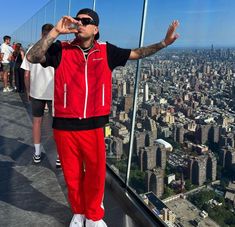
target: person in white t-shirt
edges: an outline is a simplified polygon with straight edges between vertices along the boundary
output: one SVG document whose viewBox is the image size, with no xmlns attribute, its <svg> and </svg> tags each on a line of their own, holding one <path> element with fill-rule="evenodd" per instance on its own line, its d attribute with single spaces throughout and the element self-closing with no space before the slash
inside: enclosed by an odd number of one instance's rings
<svg viewBox="0 0 235 227">
<path fill-rule="evenodd" d="M 33 159 L 34 163 L 41 163 L 41 131 L 42 119 L 46 105 L 48 105 L 51 111 L 51 105 L 53 97 L 54 87 L 54 67 L 47 67 L 45 68 L 40 65 L 42 64 L 32 64 L 24 57 L 21 67 L 25 70 L 24 78 L 25 82 L 26 96 L 27 94 L 28 101 L 31 100 L 32 107 L 33 123 L 33 139 L 35 150 L 35 154 L 34 152 Z M 47 35 L 52 28 L 53 28 L 53 24 L 44 24 L 42 27 L 42 37 Z M 56 167 L 60 167 L 60 161 L 58 158 L 56 162 Z"/>
<path fill-rule="evenodd" d="M 11 38 L 11 37 L 7 35 L 3 37 L 3 41 L 4 41 L 1 46 L 2 65 L 3 77 L 3 92 L 9 92 L 13 90 L 13 89 L 8 86 L 8 83 L 10 71 L 10 63 L 13 51 L 15 50 L 10 46 Z"/>
</svg>

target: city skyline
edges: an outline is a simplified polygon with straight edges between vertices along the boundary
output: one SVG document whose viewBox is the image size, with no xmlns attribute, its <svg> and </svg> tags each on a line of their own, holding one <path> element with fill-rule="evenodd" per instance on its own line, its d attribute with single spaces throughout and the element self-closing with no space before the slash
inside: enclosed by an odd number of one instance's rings
<svg viewBox="0 0 235 227">
<path fill-rule="evenodd" d="M 234 180 L 235 154 L 235 113 L 234 96 L 235 92 L 234 73 L 234 65 L 235 49 L 217 50 L 212 48 L 205 50 L 187 50 L 181 51 L 170 49 L 159 53 L 142 61 L 141 78 L 139 83 L 138 108 L 136 116 L 130 185 L 138 193 L 153 212 L 170 226 L 194 226 L 194 223 L 198 223 L 202 226 L 224 226 L 229 223 L 235 223 L 233 198 L 235 194 Z M 128 150 L 127 145 L 129 141 L 131 129 L 131 119 L 133 111 L 132 102 L 134 96 L 135 64 L 130 61 L 125 68 L 115 69 L 113 77 L 113 96 L 114 100 L 111 115 L 110 133 L 108 137 L 107 161 L 119 176 L 125 179 L 125 175 Z M 208 195 L 199 200 L 206 192 Z M 233 209 L 226 209 L 230 204 Z M 227 186 L 232 189 L 227 190 Z M 219 193 L 215 192 L 219 188 Z M 218 215 L 222 213 L 227 215 Z"/>
</svg>

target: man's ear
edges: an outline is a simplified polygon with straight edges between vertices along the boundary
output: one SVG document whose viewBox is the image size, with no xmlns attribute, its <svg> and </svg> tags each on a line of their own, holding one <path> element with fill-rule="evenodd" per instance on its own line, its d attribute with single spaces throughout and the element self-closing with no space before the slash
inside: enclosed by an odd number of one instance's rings
<svg viewBox="0 0 235 227">
<path fill-rule="evenodd" d="M 99 31 L 99 29 L 96 25 L 94 28 L 94 35 L 96 35 Z"/>
</svg>

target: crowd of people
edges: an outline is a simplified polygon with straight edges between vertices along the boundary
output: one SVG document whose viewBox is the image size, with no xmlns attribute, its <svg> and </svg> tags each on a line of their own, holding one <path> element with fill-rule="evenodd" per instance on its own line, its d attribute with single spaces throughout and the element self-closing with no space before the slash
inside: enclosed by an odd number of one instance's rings
<svg viewBox="0 0 235 227">
<path fill-rule="evenodd" d="M 22 47 L 21 43 L 13 43 L 11 46 L 11 37 L 7 35 L 3 37 L 3 43 L 1 44 L 0 51 L 0 73 L 1 79 L 3 82 L 3 92 L 10 92 L 14 91 L 19 92 L 24 92 L 24 72 L 20 67 L 21 64 L 24 57 L 24 51 Z"/>
<path fill-rule="evenodd" d="M 0 78 L 3 82 L 3 88 L 2 92 L 12 92 L 25 93 L 27 99 L 31 104 L 33 119 L 33 126 L 32 128 L 33 140 L 35 151 L 33 155 L 33 159 L 34 163 L 41 163 L 41 129 L 44 112 L 48 112 L 51 108 L 52 99 L 53 95 L 53 80 L 54 72 L 53 68 L 49 67 L 45 69 L 39 64 L 32 64 L 28 62 L 25 56 L 26 51 L 23 48 L 21 43 L 15 43 L 14 41 L 11 46 L 11 37 L 7 35 L 3 37 L 3 42 L 0 47 Z M 54 26 L 50 24 L 45 24 L 42 28 L 42 35 L 46 35 Z M 61 166 L 59 158 L 57 158 L 56 163 L 56 167 L 60 168 Z"/>
</svg>

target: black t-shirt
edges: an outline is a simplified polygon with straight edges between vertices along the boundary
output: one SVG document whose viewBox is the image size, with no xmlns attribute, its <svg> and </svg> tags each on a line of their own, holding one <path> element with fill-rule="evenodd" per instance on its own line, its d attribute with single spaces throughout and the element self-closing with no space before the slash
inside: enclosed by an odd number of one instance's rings
<svg viewBox="0 0 235 227">
<path fill-rule="evenodd" d="M 52 127 L 55 129 L 62 130 L 86 130 L 98 128 L 102 127 L 109 122 L 109 117 L 107 114 L 106 116 L 102 116 L 89 118 L 85 119 L 71 118 L 62 118 L 54 117 L 53 119 L 53 123 Z M 125 65 L 130 55 L 131 50 L 130 49 L 126 49 L 120 48 L 107 42 L 107 57 L 109 68 L 110 68 L 112 72 L 116 67 Z M 46 62 L 41 65 L 44 67 L 51 66 L 55 68 L 56 69 L 59 65 L 61 60 L 62 52 L 62 46 L 60 41 L 56 41 L 58 42 L 53 43 L 51 47 L 48 50 L 46 56 Z"/>
</svg>

